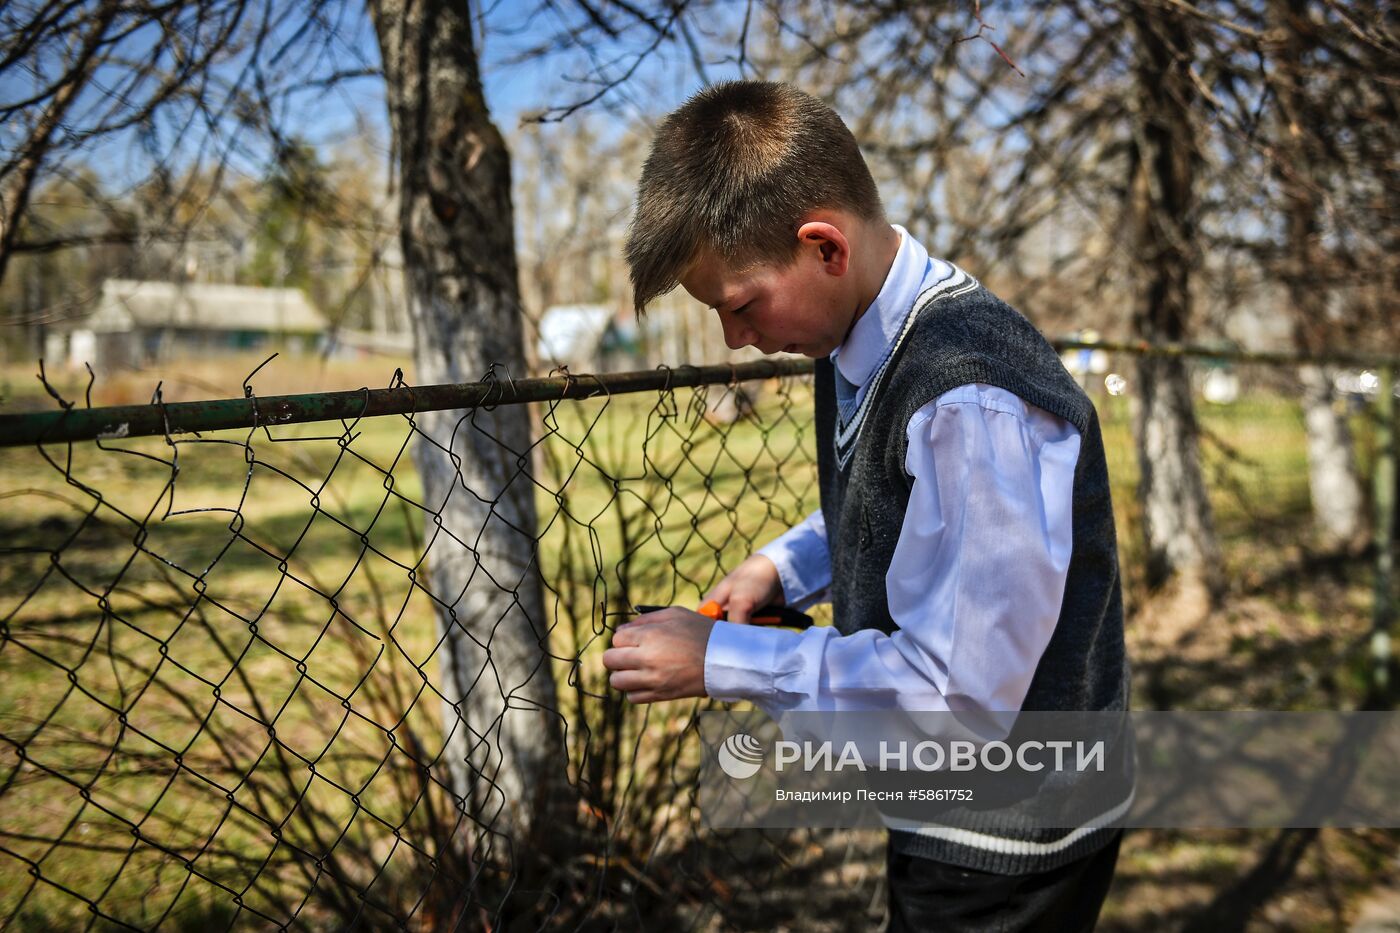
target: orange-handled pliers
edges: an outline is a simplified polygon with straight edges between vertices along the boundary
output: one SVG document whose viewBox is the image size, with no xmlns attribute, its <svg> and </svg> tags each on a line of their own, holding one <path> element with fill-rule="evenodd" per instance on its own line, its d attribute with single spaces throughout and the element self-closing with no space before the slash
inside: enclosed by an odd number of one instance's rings
<svg viewBox="0 0 1400 933">
<path fill-rule="evenodd" d="M 750 624 L 782 626 L 804 629 L 814 625 L 812 617 L 800 611 L 784 606 L 770 605 L 755 611 L 750 619 Z M 716 620 L 727 620 L 727 614 L 716 601 L 708 601 L 697 609 L 700 614 Z M 640 614 L 652 612 L 669 607 L 646 605 L 639 605 L 634 608 Z"/>
</svg>

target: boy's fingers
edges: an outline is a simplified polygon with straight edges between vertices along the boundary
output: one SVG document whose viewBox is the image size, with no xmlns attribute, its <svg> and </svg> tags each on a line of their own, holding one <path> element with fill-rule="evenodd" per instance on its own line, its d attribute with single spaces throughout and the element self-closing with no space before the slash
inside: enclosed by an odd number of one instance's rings
<svg viewBox="0 0 1400 933">
<path fill-rule="evenodd" d="M 613 672 L 609 678 L 609 683 L 612 688 L 625 692 L 650 688 L 651 684 L 645 674 L 637 671 L 625 670 Z"/>
<path fill-rule="evenodd" d="M 638 669 L 643 666 L 639 651 L 634 646 L 615 646 L 603 652 L 602 660 L 605 668 L 613 671 Z"/>
<path fill-rule="evenodd" d="M 734 597 L 729 604 L 727 614 L 728 621 L 741 624 L 749 622 L 754 607 L 752 601 Z"/>
<path fill-rule="evenodd" d="M 717 602 L 721 607 L 725 607 L 729 598 L 732 585 L 728 578 L 724 578 L 702 597 L 702 602 Z"/>
<path fill-rule="evenodd" d="M 670 607 L 642 614 L 635 617 L 630 621 L 619 626 L 616 631 L 620 632 L 626 628 L 658 622 L 665 620 L 667 611 Z"/>
<path fill-rule="evenodd" d="M 615 630 L 611 642 L 611 648 L 636 647 L 640 645 L 640 634 L 630 622 L 619 626 Z"/>
<path fill-rule="evenodd" d="M 642 629 L 647 625 L 663 620 L 649 616 L 642 616 L 617 626 L 614 631 L 611 643 L 613 647 L 636 646 L 641 642 Z"/>
</svg>

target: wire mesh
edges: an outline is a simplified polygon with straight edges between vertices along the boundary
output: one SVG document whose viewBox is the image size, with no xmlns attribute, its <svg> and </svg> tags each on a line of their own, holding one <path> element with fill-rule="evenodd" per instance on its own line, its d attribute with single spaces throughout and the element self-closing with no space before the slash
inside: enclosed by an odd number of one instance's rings
<svg viewBox="0 0 1400 933">
<path fill-rule="evenodd" d="M 6 482 L 0 534 L 0 917 L 15 928 L 106 928 L 753 929 L 821 917 L 834 929 L 865 929 L 880 920 L 883 841 L 870 833 L 701 833 L 695 802 L 694 716 L 707 702 L 634 707 L 609 687 L 599 658 L 612 630 L 639 603 L 692 605 L 727 569 L 817 507 L 809 379 L 793 377 L 612 395 L 600 379 L 596 396 L 531 403 L 528 437 L 506 437 L 492 403 L 450 413 L 435 427 L 416 414 L 234 431 L 56 444 L 0 451 Z M 1308 498 L 1302 415 L 1289 376 L 1255 367 L 1230 401 L 1202 409 L 1203 460 L 1224 535 L 1254 540 L 1305 524 Z M 1131 368 L 1117 358 L 1107 368 L 1129 374 L 1122 385 L 1086 371 L 1085 381 L 1101 410 L 1130 588 L 1134 572 Z M 502 463 L 494 487 L 463 466 L 467 438 Z M 523 494 L 534 506 L 534 526 L 505 528 L 505 499 Z M 529 539 L 524 565 L 501 558 L 487 533 Z M 426 463 L 451 474 L 448 497 L 430 502 L 421 478 Z M 450 516 L 452 496 L 471 505 L 475 529 Z M 512 756 L 535 762 L 512 773 Z M 1314 667 L 1340 661 L 1336 647 Z M 1250 557 L 1230 551 L 1244 573 Z"/>
<path fill-rule="evenodd" d="M 685 739 L 697 703 L 636 710 L 608 686 L 598 657 L 612 628 L 639 602 L 692 604 L 731 564 L 815 506 L 807 380 L 782 380 L 538 404 L 530 450 L 505 450 L 536 503 L 535 565 L 515 578 L 492 576 L 469 613 L 462 593 L 435 592 L 429 566 L 437 560 L 488 568 L 488 544 L 443 522 L 443 503 L 427 503 L 411 453 L 456 464 L 455 493 L 494 507 L 505 491 L 468 488 L 458 452 L 425 432 L 414 415 L 283 428 L 46 446 L 6 452 L 6 489 L 0 708 L 3 886 L 0 915 L 18 927 L 400 927 L 587 926 L 668 919 L 690 929 L 720 920 L 785 863 L 813 859 L 774 837 L 766 847 L 697 834 L 693 811 L 694 746 Z M 551 853 L 524 850 L 517 800 L 503 800 L 499 729 L 524 681 L 557 682 L 557 710 L 541 728 L 558 728 L 565 755 L 552 763 L 568 806 L 547 835 L 570 838 Z M 494 649 L 531 580 L 543 581 L 541 667 L 519 671 Z M 455 696 L 445 684 L 443 662 L 461 639 L 476 648 L 466 690 Z M 490 408 L 455 412 L 453 435 L 491 431 Z"/>
</svg>

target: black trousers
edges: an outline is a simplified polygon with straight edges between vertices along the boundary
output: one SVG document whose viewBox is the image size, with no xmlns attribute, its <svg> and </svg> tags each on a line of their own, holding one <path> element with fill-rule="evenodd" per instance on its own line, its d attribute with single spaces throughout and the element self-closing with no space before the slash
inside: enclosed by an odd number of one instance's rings
<svg viewBox="0 0 1400 933">
<path fill-rule="evenodd" d="M 1074 933 L 1093 929 L 1110 886 L 1122 837 L 1120 830 L 1109 843 L 1095 853 L 1051 871 L 1021 875 L 1004 875 L 965 869 L 922 858 L 887 851 L 889 933 L 1007 933 L 1018 932 Z"/>
</svg>

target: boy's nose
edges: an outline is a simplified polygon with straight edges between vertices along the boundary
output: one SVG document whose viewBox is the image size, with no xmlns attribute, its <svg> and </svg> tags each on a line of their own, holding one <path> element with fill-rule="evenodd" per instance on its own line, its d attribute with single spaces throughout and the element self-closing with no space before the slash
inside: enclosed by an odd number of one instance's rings
<svg viewBox="0 0 1400 933">
<path fill-rule="evenodd" d="M 751 329 L 740 321 L 732 317 L 721 315 L 720 319 L 726 345 L 732 350 L 738 350 L 753 343 L 753 333 Z"/>
</svg>

